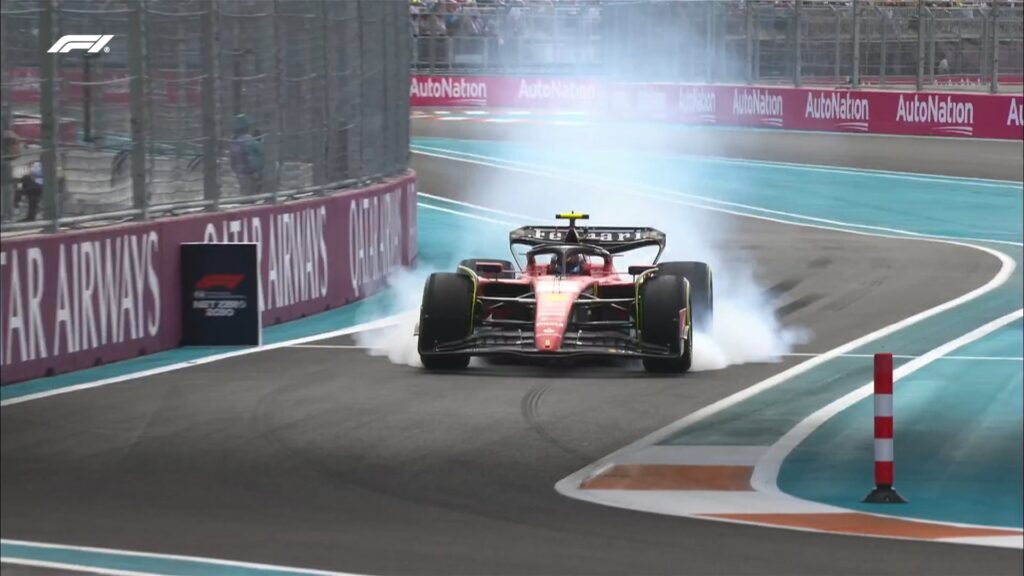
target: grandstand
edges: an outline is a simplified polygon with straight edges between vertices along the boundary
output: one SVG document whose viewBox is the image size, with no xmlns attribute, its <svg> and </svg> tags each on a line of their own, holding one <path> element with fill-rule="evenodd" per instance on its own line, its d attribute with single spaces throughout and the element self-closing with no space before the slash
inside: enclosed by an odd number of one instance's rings
<svg viewBox="0 0 1024 576">
<path fill-rule="evenodd" d="M 858 75 L 875 83 L 905 83 L 917 70 L 918 18 L 924 17 L 923 37 L 927 83 L 941 83 L 944 77 L 990 77 L 992 61 L 998 62 L 998 74 L 1012 78 L 1024 75 L 1021 20 L 1022 2 L 1016 1 L 871 0 L 734 1 L 526 0 L 414 0 L 410 5 L 414 69 L 422 72 L 596 74 L 634 78 L 706 82 L 793 82 L 795 52 L 800 51 L 800 76 L 807 81 L 848 82 L 854 77 L 854 45 L 858 45 Z"/>
</svg>

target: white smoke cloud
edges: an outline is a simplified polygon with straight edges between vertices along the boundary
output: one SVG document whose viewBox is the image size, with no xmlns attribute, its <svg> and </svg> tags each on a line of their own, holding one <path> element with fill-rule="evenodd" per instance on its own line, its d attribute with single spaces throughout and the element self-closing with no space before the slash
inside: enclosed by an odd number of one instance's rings
<svg viewBox="0 0 1024 576">
<path fill-rule="evenodd" d="M 366 309 L 359 321 L 364 322 L 393 314 L 397 315 L 395 324 L 387 327 L 356 333 L 355 338 L 357 345 L 365 347 L 371 356 L 384 356 L 394 364 L 418 367 L 422 365 L 417 352 L 417 341 L 414 335 L 423 288 L 431 270 L 426 268 L 414 270 L 404 269 L 390 275 L 388 279 L 389 288 L 393 295 L 393 300 Z"/>
</svg>

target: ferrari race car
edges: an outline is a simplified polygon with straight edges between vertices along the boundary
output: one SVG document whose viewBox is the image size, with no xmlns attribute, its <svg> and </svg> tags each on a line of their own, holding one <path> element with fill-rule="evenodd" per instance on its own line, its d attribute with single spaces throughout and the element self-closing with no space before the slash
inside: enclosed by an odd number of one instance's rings
<svg viewBox="0 0 1024 576">
<path fill-rule="evenodd" d="M 713 310 L 712 271 L 704 262 L 658 262 L 665 248 L 666 234 L 652 228 L 603 227 L 577 227 L 576 222 L 590 218 L 586 214 L 566 213 L 555 215 L 558 220 L 568 220 L 568 226 L 526 226 L 510 232 L 510 249 L 516 264 L 506 260 L 476 259 L 463 260 L 455 273 L 434 273 L 428 278 L 424 290 L 418 327 L 418 352 L 425 368 L 433 370 L 453 370 L 467 367 L 472 356 L 586 357 L 605 356 L 640 359 L 648 372 L 684 373 L 691 367 L 694 329 L 711 325 Z M 635 249 L 658 247 L 652 264 L 629 266 L 625 273 L 616 270 L 613 261 L 616 256 Z M 515 248 L 526 248 L 524 267 Z"/>
</svg>

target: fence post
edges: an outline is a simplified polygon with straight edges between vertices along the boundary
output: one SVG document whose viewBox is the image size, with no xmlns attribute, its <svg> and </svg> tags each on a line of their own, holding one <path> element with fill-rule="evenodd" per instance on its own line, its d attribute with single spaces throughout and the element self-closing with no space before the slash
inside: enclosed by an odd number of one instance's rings
<svg viewBox="0 0 1024 576">
<path fill-rule="evenodd" d="M 89 54 L 83 54 L 82 59 L 83 84 L 82 89 L 82 123 L 83 141 L 88 142 L 93 142 L 93 123 L 92 119 L 93 97 L 92 91 L 93 85 L 92 65 L 93 55 Z"/>
<path fill-rule="evenodd" d="M 206 4 L 206 11 L 201 17 L 200 33 L 201 41 L 201 124 L 203 143 L 203 181 L 204 199 L 211 202 L 214 210 L 219 209 L 220 196 L 219 177 L 219 154 L 220 142 L 218 130 L 218 112 L 216 92 L 216 81 L 218 77 L 218 53 L 215 35 L 218 4 L 211 2 Z"/>
<path fill-rule="evenodd" d="M 714 48 L 715 36 L 714 22 L 715 6 L 715 2 L 705 2 L 706 31 L 705 40 L 705 83 L 709 84 L 713 82 L 714 74 L 714 56 L 715 52 Z"/>
<path fill-rule="evenodd" d="M 754 26 L 754 11 L 751 0 L 745 0 L 745 25 L 746 47 L 746 82 L 748 85 L 754 83 L 754 59 L 755 55 L 754 46 L 754 42 L 760 39 L 755 40 L 754 36 L 757 32 Z"/>
<path fill-rule="evenodd" d="M 282 30 L 283 20 L 279 0 L 272 0 L 273 22 L 273 34 L 272 41 L 274 58 L 275 112 L 277 123 L 276 153 L 274 155 L 274 163 L 272 176 L 269 183 L 273 188 L 270 201 L 274 203 L 279 202 L 279 193 L 281 178 L 281 171 L 283 166 L 282 153 L 287 147 L 284 118 L 285 94 L 286 86 L 282 44 L 283 35 Z M 262 181 L 264 187 L 268 185 L 268 180 L 265 176 Z M 264 175 L 266 174 L 266 166 L 264 166 Z M 266 150 L 266 142 L 264 142 L 264 150 Z M 264 188 L 261 192 L 265 192 Z"/>
<path fill-rule="evenodd" d="M 802 0 L 795 0 L 794 5 L 794 54 L 793 83 L 795 87 L 801 87 L 801 45 L 802 41 L 801 20 L 802 13 L 801 10 Z"/>
<path fill-rule="evenodd" d="M 2 169 L 0 169 L 0 219 L 5 222 L 14 218 L 13 200 L 15 183 L 11 171 L 9 162 L 14 159 L 6 158 L 8 151 L 5 145 L 0 151 L 2 157 Z M 0 71 L 3 75 L 0 79 L 0 115 L 0 128 L 5 132 L 13 129 L 10 93 L 8 86 L 7 65 L 7 51 L 5 45 L 4 49 L 0 49 Z M 9 37 L 7 32 L 0 30 L 0 34 L 5 42 Z M 0 29 L 6 28 L 6 22 L 0 22 Z"/>
<path fill-rule="evenodd" d="M 982 29 L 982 36 L 980 42 L 980 46 L 982 54 L 979 63 L 979 71 L 982 82 L 986 74 L 991 74 L 990 63 L 991 65 L 990 40 L 990 27 L 991 25 L 989 15 L 984 13 L 981 19 Z"/>
<path fill-rule="evenodd" d="M 331 181 L 334 177 L 334 171 L 331 166 L 331 144 L 334 132 L 333 114 L 331 105 L 332 101 L 331 95 L 332 79 L 331 70 L 330 31 L 327 4 L 327 0 L 321 0 L 322 38 L 323 105 L 322 152 L 321 161 L 323 165 L 321 171 L 324 176 L 324 180 L 316 184 L 321 184 Z"/>
<path fill-rule="evenodd" d="M 130 85 L 131 180 L 133 207 L 142 211 L 142 220 L 148 217 L 148 203 L 146 185 L 146 124 L 144 78 L 145 71 L 143 64 L 143 16 L 144 7 L 142 2 L 137 2 L 131 12 L 129 19 L 128 50 L 128 61 L 130 76 Z"/>
<path fill-rule="evenodd" d="M 917 49 L 916 90 L 919 91 L 923 90 L 925 59 L 925 5 L 924 0 L 918 0 L 917 5 Z"/>
<path fill-rule="evenodd" d="M 41 57 L 41 100 L 40 104 L 42 141 L 41 164 L 43 175 L 43 198 L 46 218 L 50 221 L 49 230 L 55 233 L 59 228 L 59 221 L 62 215 L 61 198 L 59 187 L 57 167 L 57 134 L 55 102 L 57 75 L 55 54 L 44 53 Z M 56 9 L 53 0 L 44 0 L 40 18 L 38 35 L 40 47 L 50 47 L 54 41 L 54 17 Z"/>
<path fill-rule="evenodd" d="M 893 443 L 894 439 L 893 398 L 893 355 L 889 353 L 875 353 L 874 358 L 874 465 L 875 488 L 862 500 L 867 503 L 903 503 L 907 502 L 893 489 L 894 481 Z"/>
<path fill-rule="evenodd" d="M 992 23 L 991 28 L 991 53 L 989 66 L 991 75 L 990 82 L 990 92 L 994 94 L 998 92 L 999 88 L 999 52 L 998 1 L 992 3 L 991 14 Z"/>
<path fill-rule="evenodd" d="M 840 11 L 833 6 L 830 6 L 835 17 L 835 27 L 834 31 L 835 35 L 834 42 L 834 79 L 837 84 L 840 82 L 841 72 L 841 47 L 842 25 L 842 15 Z"/>
<path fill-rule="evenodd" d="M 929 85 L 934 86 L 935 82 L 936 54 L 936 22 L 934 16 L 929 9 L 928 28 L 928 61 L 926 66 L 928 71 Z"/>
<path fill-rule="evenodd" d="M 880 58 L 879 85 L 884 86 L 886 83 L 887 63 L 888 41 L 888 32 L 889 20 L 887 12 L 876 7 L 880 14 L 881 29 L 880 32 Z"/>
<path fill-rule="evenodd" d="M 860 26 L 861 22 L 860 5 L 860 0 L 853 0 L 852 9 L 853 20 L 852 37 L 853 46 L 852 51 L 852 74 L 851 83 L 853 88 L 859 88 L 860 84 Z"/>
</svg>

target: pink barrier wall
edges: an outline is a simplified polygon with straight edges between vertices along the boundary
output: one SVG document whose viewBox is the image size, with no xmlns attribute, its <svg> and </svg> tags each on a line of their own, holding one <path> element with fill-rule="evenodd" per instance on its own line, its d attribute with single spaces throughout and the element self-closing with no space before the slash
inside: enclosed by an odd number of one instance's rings
<svg viewBox="0 0 1024 576">
<path fill-rule="evenodd" d="M 562 79 L 537 77 L 444 76 L 413 76 L 410 90 L 412 106 L 505 107 L 527 109 L 562 109 L 585 110 L 619 119 L 646 120 L 806 130 L 930 136 L 949 136 L 1024 140 L 1024 97 L 958 92 L 917 92 L 815 88 L 763 87 L 732 85 L 693 85 L 645 83 L 609 83 L 591 79 Z"/>
<path fill-rule="evenodd" d="M 86 231 L 5 239 L 0 244 L 0 383 L 9 383 L 93 366 L 179 346 L 181 336 L 179 246 L 182 242 L 255 241 L 261 244 L 261 307 L 264 325 L 276 324 L 333 308 L 363 298 L 379 290 L 388 271 L 412 262 L 416 255 L 416 206 L 415 175 L 411 174 L 368 188 L 295 202 L 106 227 Z"/>
</svg>

